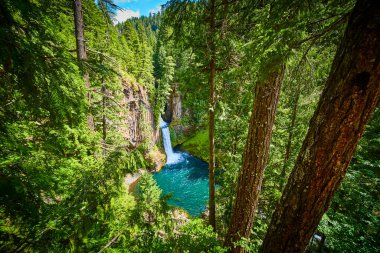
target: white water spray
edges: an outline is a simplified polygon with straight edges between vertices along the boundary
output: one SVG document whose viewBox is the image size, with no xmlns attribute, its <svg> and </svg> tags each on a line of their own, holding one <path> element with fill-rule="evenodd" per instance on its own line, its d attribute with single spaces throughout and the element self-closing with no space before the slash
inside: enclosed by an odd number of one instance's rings
<svg viewBox="0 0 380 253">
<path fill-rule="evenodd" d="M 170 138 L 169 125 L 168 123 L 162 120 L 162 117 L 160 120 L 160 127 L 162 131 L 163 142 L 165 151 L 167 157 L 167 161 L 166 164 L 172 164 L 176 163 L 180 160 L 181 156 L 179 153 L 174 153 L 172 147 Z"/>
</svg>

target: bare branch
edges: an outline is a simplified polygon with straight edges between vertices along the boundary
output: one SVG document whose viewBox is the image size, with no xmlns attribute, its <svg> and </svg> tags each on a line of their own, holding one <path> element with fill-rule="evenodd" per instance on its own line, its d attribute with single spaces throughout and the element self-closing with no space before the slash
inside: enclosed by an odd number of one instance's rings
<svg viewBox="0 0 380 253">
<path fill-rule="evenodd" d="M 87 48 L 88 51 L 94 53 L 98 54 L 110 60 L 115 63 L 117 63 L 115 59 L 113 57 L 109 56 L 108 55 L 96 50 L 89 48 Z"/>
<path fill-rule="evenodd" d="M 99 253 L 103 252 L 103 251 L 112 245 L 118 238 L 122 233 L 123 232 L 120 232 L 110 241 L 99 251 L 97 252 Z"/>
</svg>

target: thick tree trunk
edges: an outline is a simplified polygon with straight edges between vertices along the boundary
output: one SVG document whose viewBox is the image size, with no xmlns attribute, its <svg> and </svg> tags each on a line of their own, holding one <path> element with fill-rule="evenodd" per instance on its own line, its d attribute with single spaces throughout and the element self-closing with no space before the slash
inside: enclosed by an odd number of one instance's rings
<svg viewBox="0 0 380 253">
<path fill-rule="evenodd" d="M 89 75 L 84 65 L 87 60 L 87 54 L 85 45 L 84 32 L 84 23 L 82 5 L 82 1 L 80 0 L 74 0 L 74 15 L 75 29 L 76 41 L 77 55 L 78 59 L 80 62 L 87 91 L 87 99 L 90 105 L 91 105 L 91 101 L 90 84 Z M 94 122 L 93 117 L 90 112 L 87 119 L 87 123 L 90 129 L 94 130 Z"/>
<path fill-rule="evenodd" d="M 352 13 L 343 39 L 334 60 L 329 78 L 309 127 L 307 135 L 297 159 L 295 167 L 286 186 L 279 204 L 274 213 L 260 252 L 265 253 L 287 252 L 291 253 L 304 252 L 313 234 L 323 215 L 327 210 L 334 193 L 338 188 L 344 176 L 358 142 L 363 133 L 366 124 L 379 102 L 380 94 L 380 2 L 376 0 L 359 0 Z"/>
<path fill-rule="evenodd" d="M 209 223 L 213 228 L 215 232 L 216 228 L 216 220 L 215 215 L 216 211 L 215 202 L 215 146 L 214 142 L 215 120 L 216 88 L 215 86 L 216 64 L 216 51 L 214 38 L 215 28 L 215 10 L 215 0 L 209 0 L 210 16 L 210 37 L 208 42 L 210 50 L 211 60 L 210 58 L 209 92 L 209 130 Z"/>
<path fill-rule="evenodd" d="M 265 81 L 256 85 L 255 100 L 251 117 L 248 136 L 244 156 L 243 166 L 239 176 L 237 187 L 237 195 L 234 206 L 230 225 L 225 242 L 225 246 L 229 247 L 230 252 L 246 252 L 240 247 L 232 248 L 233 243 L 239 241 L 242 237 L 249 238 L 253 221 L 258 205 L 258 201 L 261 188 L 264 170 L 268 160 L 270 142 L 272 133 L 272 128 L 274 123 L 276 110 L 283 78 L 285 70 L 282 65 L 277 63 L 276 66 Z"/>
</svg>

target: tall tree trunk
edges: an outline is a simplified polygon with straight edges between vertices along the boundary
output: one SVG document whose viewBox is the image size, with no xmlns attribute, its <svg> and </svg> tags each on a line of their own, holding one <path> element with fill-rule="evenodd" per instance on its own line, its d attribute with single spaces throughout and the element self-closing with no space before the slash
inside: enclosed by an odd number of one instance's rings
<svg viewBox="0 0 380 253">
<path fill-rule="evenodd" d="M 209 180 L 209 223 L 213 228 L 215 232 L 216 229 L 216 220 L 215 215 L 216 211 L 215 202 L 215 146 L 214 142 L 215 120 L 216 89 L 215 85 L 216 65 L 216 50 L 214 38 L 215 32 L 215 21 L 216 15 L 215 4 L 215 0 L 209 0 L 210 16 L 209 15 L 210 21 L 209 26 L 210 32 L 208 44 L 210 52 L 211 57 L 209 66 L 210 70 L 209 81 L 209 120 Z"/>
<path fill-rule="evenodd" d="M 75 29 L 76 41 L 77 55 L 78 59 L 80 62 L 87 92 L 87 99 L 90 105 L 92 105 L 91 104 L 90 81 L 88 72 L 85 66 L 84 67 L 86 60 L 87 62 L 87 54 L 85 45 L 84 32 L 84 21 L 83 16 L 82 1 L 80 0 L 74 0 L 74 15 Z M 94 130 L 94 122 L 93 117 L 90 112 L 87 119 L 87 123 L 90 129 Z"/>
<path fill-rule="evenodd" d="M 239 177 L 237 187 L 237 195 L 234 206 L 230 226 L 225 241 L 225 246 L 229 247 L 230 252 L 246 252 L 240 247 L 232 248 L 233 243 L 239 241 L 242 237 L 249 238 L 254 217 L 257 210 L 259 195 L 261 188 L 264 170 L 268 160 L 270 142 L 272 133 L 272 128 L 274 123 L 276 110 L 283 78 L 284 74 L 284 67 L 278 63 L 274 63 L 276 67 L 269 74 L 265 81 L 257 84 L 255 92 L 255 100 L 251 117 L 247 141 L 245 149 L 243 165 Z"/>
<path fill-rule="evenodd" d="M 286 186 L 279 204 L 274 213 L 260 252 L 267 253 L 287 252 L 291 253 L 304 252 L 313 234 L 323 215 L 327 210 L 334 193 L 338 188 L 344 176 L 358 142 L 364 131 L 365 126 L 379 102 L 380 94 L 380 2 L 376 0 L 359 0 L 352 13 L 343 39 L 335 57 L 327 84 L 323 92 L 316 111 L 310 123 L 309 129 L 297 159 L 295 167 Z"/>
<path fill-rule="evenodd" d="M 84 21 L 83 16 L 82 1 L 80 0 L 74 0 L 74 12 L 75 32 L 76 38 L 77 56 L 80 61 L 86 61 L 87 59 L 87 54 L 85 46 L 84 31 Z"/>
<path fill-rule="evenodd" d="M 103 156 L 105 157 L 107 153 L 106 148 L 107 127 L 106 116 L 106 89 L 103 83 L 102 87 L 101 92 L 102 90 L 102 132 L 103 150 Z"/>
<path fill-rule="evenodd" d="M 285 151 L 283 165 L 280 177 L 279 190 L 281 191 L 283 188 L 286 181 L 286 170 L 291 153 L 291 148 L 293 139 L 293 135 L 295 130 L 296 121 L 297 117 L 299 100 L 301 91 L 301 85 L 300 81 L 297 85 L 295 97 L 293 103 L 292 111 L 291 116 L 291 124 L 288 133 L 288 137 L 286 146 Z"/>
</svg>

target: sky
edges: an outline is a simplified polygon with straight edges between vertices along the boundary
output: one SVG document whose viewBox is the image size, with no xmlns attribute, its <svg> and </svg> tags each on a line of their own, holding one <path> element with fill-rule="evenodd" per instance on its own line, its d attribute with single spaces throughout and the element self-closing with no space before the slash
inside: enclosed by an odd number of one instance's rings
<svg viewBox="0 0 380 253">
<path fill-rule="evenodd" d="M 120 7 L 124 9 L 125 10 L 118 10 L 115 17 L 116 21 L 115 20 L 116 23 L 125 21 L 126 20 L 133 17 L 138 17 L 143 15 L 148 16 L 150 12 L 151 13 L 157 13 L 160 9 L 161 4 L 166 4 L 167 0 L 114 0 L 114 3 Z"/>
</svg>

